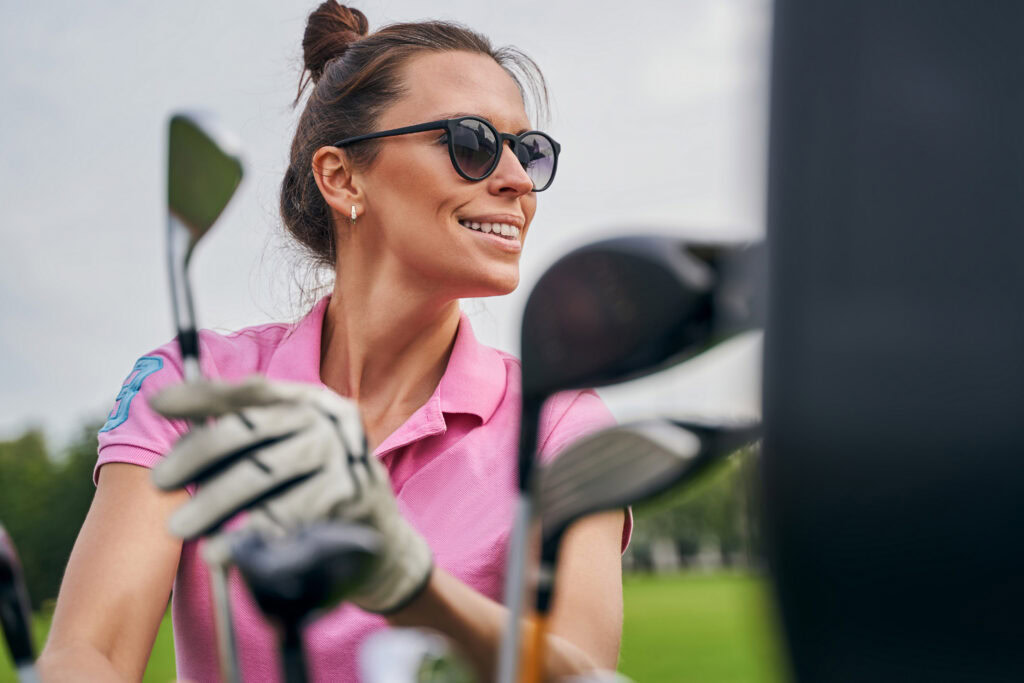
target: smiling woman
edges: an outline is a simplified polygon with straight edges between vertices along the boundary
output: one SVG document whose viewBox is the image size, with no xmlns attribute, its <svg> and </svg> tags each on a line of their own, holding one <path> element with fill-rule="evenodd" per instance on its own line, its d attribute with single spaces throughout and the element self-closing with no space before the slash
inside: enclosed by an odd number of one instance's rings
<svg viewBox="0 0 1024 683">
<path fill-rule="evenodd" d="M 42 664 L 47 677 L 139 678 L 172 587 L 178 676 L 201 681 L 218 678 L 209 585 L 198 544 L 217 548 L 223 522 L 278 535 L 312 522 L 335 519 L 368 525 L 379 531 L 383 543 L 375 572 L 347 597 L 351 603 L 320 618 L 305 633 L 306 653 L 316 680 L 355 680 L 357 647 L 368 634 L 389 624 L 428 626 L 454 638 L 485 680 L 491 676 L 507 610 L 499 603 L 516 494 L 516 442 L 522 392 L 518 359 L 478 343 L 458 300 L 510 293 L 519 284 L 519 261 L 541 192 L 552 185 L 560 147 L 550 135 L 535 130 L 525 110 L 528 93 L 543 103 L 545 84 L 533 61 L 513 48 L 493 49 L 487 39 L 460 25 L 442 22 L 395 24 L 370 33 L 363 13 L 329 0 L 310 14 L 303 42 L 306 69 L 297 100 L 312 86 L 298 124 L 280 195 L 284 226 L 316 263 L 334 272 L 333 291 L 295 325 L 268 324 L 227 335 L 200 333 L 204 373 L 212 382 L 181 385 L 181 359 L 173 343 L 146 354 L 158 368 L 137 381 L 137 397 L 100 436 L 96 497 L 69 563 Z M 549 677 L 616 665 L 621 627 L 621 554 L 631 526 L 620 510 L 579 524 L 564 542 L 545 664 Z M 613 421 L 596 393 L 564 392 L 549 403 L 541 419 L 540 456 L 549 459 L 574 439 Z M 274 680 L 279 674 L 273 635 L 240 583 L 231 588 L 241 670 L 247 680 Z"/>
</svg>

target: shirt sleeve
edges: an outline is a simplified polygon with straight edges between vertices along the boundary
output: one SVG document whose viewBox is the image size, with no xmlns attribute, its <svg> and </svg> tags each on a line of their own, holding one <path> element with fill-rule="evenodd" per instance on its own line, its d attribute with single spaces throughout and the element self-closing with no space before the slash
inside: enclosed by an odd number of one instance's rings
<svg viewBox="0 0 1024 683">
<path fill-rule="evenodd" d="M 569 445 L 584 436 L 615 425 L 617 421 L 594 390 L 575 392 L 565 392 L 557 394 L 548 400 L 542 412 L 540 423 L 538 452 L 541 463 L 548 463 Z M 621 552 L 625 552 L 629 543 L 633 527 L 633 516 L 631 507 L 626 507 L 621 544 Z"/>
<path fill-rule="evenodd" d="M 188 428 L 184 421 L 167 419 L 156 413 L 149 405 L 149 399 L 167 385 L 182 382 L 181 366 L 176 344 L 172 342 L 138 359 L 129 373 L 115 399 L 107 420 L 98 433 L 98 457 L 93 473 L 94 484 L 98 482 L 102 466 L 109 463 L 127 463 L 150 468 L 171 449 L 178 439 Z"/>
</svg>

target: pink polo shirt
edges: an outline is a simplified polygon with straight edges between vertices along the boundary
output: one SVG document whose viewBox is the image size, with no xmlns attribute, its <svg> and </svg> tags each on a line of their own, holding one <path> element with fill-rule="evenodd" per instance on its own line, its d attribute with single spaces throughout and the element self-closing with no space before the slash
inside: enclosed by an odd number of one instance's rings
<svg viewBox="0 0 1024 683">
<path fill-rule="evenodd" d="M 515 474 L 521 391 L 519 361 L 511 355 L 478 343 L 464 313 L 446 371 L 431 398 L 374 451 L 389 471 L 398 506 L 405 519 L 424 536 L 433 551 L 436 564 L 486 596 L 501 601 L 506 551 L 517 496 Z M 200 336 L 202 369 L 206 377 L 232 381 L 257 373 L 272 379 L 322 384 L 319 376 L 321 331 L 328 298 L 322 299 L 299 324 L 262 324 L 226 336 L 203 330 Z M 120 462 L 152 467 L 187 429 L 184 423 L 165 419 L 150 410 L 147 398 L 166 385 L 182 381 L 180 354 L 174 341 L 141 358 L 130 373 L 99 436 L 99 454 L 94 480 L 105 463 Z M 219 680 L 219 675 L 209 578 L 195 542 L 186 542 L 173 587 L 172 608 L 178 677 L 199 682 Z M 315 681 L 348 681 L 357 679 L 357 648 L 366 634 L 386 626 L 384 618 L 344 604 L 312 623 L 305 632 L 305 644 Z M 243 678 L 252 681 L 279 681 L 278 641 L 237 575 L 231 576 L 230 591 Z M 613 417 L 593 391 L 559 393 L 545 407 L 540 426 L 541 455 L 547 460 L 577 437 L 613 423 Z M 633 522 L 627 518 L 621 548 L 627 545 Z M 228 528 L 241 522 L 237 516 Z"/>
</svg>

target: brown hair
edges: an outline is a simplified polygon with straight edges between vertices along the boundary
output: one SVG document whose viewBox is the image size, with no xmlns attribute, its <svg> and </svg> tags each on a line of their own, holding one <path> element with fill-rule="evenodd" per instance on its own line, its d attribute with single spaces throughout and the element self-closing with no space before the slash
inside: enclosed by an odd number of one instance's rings
<svg viewBox="0 0 1024 683">
<path fill-rule="evenodd" d="M 304 70 L 294 105 L 298 104 L 308 85 L 312 82 L 312 89 L 299 120 L 291 148 L 289 165 L 282 182 L 280 208 L 285 227 L 319 266 L 333 267 L 336 255 L 333 224 L 330 211 L 315 182 L 311 166 L 313 153 L 320 147 L 345 138 L 373 131 L 379 116 L 405 90 L 400 75 L 401 68 L 412 56 L 426 52 L 461 51 L 490 56 L 511 75 L 526 100 L 527 90 L 539 110 L 547 104 L 547 90 L 542 74 L 534 61 L 514 47 L 493 48 L 487 38 L 459 24 L 437 21 L 392 24 L 368 35 L 368 20 L 359 10 L 341 5 L 335 0 L 326 0 L 309 15 L 303 40 Z M 379 149 L 374 140 L 346 150 L 352 163 L 364 166 L 372 163 Z"/>
</svg>

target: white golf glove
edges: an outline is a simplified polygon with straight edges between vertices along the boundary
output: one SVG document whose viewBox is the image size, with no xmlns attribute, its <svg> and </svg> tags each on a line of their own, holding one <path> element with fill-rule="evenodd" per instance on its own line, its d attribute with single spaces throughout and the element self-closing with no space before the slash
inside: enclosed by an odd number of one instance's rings
<svg viewBox="0 0 1024 683">
<path fill-rule="evenodd" d="M 246 525 L 270 536 L 282 536 L 292 529 L 314 522 L 337 520 L 368 525 L 381 535 L 382 551 L 369 578 L 347 599 L 369 612 L 386 613 L 400 609 L 426 585 L 432 570 L 432 554 L 424 539 L 399 514 L 385 467 L 368 451 L 356 403 L 323 388 L 305 384 L 272 382 L 258 376 L 237 384 L 203 381 L 169 386 L 151 399 L 151 407 L 165 417 L 193 420 L 196 425 L 153 470 L 153 480 L 160 489 L 173 490 L 192 482 L 199 484 L 195 496 L 170 517 L 170 531 L 185 540 L 216 533 L 221 524 L 243 509 L 251 511 Z M 215 555 L 225 556 L 226 538 L 214 538 Z"/>
</svg>

